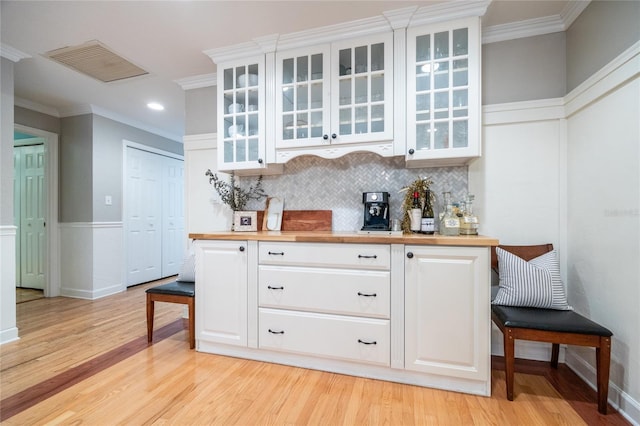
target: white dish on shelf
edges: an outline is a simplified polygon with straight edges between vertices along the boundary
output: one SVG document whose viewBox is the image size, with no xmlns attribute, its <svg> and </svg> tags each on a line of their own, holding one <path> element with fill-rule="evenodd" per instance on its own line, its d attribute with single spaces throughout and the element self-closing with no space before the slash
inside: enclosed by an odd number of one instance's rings
<svg viewBox="0 0 640 426">
<path fill-rule="evenodd" d="M 228 128 L 228 133 L 230 137 L 239 136 L 243 136 L 244 129 L 244 125 L 233 125 Z"/>
<path fill-rule="evenodd" d="M 248 74 L 248 85 L 250 86 L 254 86 L 258 85 L 258 75 L 256 74 Z M 245 87 L 247 82 L 247 74 L 243 74 L 237 77 L 238 88 L 239 87 Z"/>
<path fill-rule="evenodd" d="M 242 104 L 238 103 L 234 103 L 234 104 L 229 105 L 228 110 L 229 114 L 240 113 L 244 111 L 244 107 Z"/>
</svg>

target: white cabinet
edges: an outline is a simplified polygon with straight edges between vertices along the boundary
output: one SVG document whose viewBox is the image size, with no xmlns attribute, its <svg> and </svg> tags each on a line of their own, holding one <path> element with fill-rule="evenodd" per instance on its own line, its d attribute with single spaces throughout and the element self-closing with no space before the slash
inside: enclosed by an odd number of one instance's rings
<svg viewBox="0 0 640 426">
<path fill-rule="evenodd" d="M 204 342 L 243 346 L 247 346 L 248 327 L 247 306 L 248 269 L 247 246 L 247 241 L 200 241 L 195 244 L 196 262 L 196 337 L 198 348 Z"/>
<path fill-rule="evenodd" d="M 220 64 L 218 75 L 218 170 L 223 171 L 257 169 L 266 167 L 265 149 L 265 57 L 263 55 L 228 63 Z"/>
<path fill-rule="evenodd" d="M 481 154 L 480 125 L 480 59 L 481 43 L 479 18 L 475 17 L 462 20 L 409 28 L 407 34 L 407 165 L 419 167 L 429 164 L 438 164 L 437 159 L 442 164 L 463 163 Z"/>
<path fill-rule="evenodd" d="M 318 46 L 308 47 L 276 53 L 276 133 L 275 137 L 276 161 L 285 162 L 298 155 L 309 154 L 332 158 L 358 150 L 366 150 L 389 156 L 393 154 L 393 34 L 389 32 L 354 40 L 346 40 Z"/>
<path fill-rule="evenodd" d="M 310 243 L 276 243 L 260 242 L 258 257 L 258 304 L 259 308 L 258 329 L 259 348 L 390 366 L 390 245 Z"/>
<path fill-rule="evenodd" d="M 489 247 L 434 247 L 405 245 L 405 369 L 420 372 L 480 381 L 490 383 L 490 288 Z"/>
</svg>

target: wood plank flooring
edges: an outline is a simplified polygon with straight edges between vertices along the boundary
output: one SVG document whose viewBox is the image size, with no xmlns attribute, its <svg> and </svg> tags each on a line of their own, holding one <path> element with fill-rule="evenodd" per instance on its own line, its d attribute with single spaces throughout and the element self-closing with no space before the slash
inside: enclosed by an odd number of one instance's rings
<svg viewBox="0 0 640 426">
<path fill-rule="evenodd" d="M 365 424 L 412 425 L 432 424 L 439 425 L 533 425 L 628 424 L 617 412 L 604 416 L 597 413 L 595 393 L 564 365 L 554 371 L 545 363 L 518 360 L 516 376 L 516 401 L 506 400 L 501 358 L 494 359 L 492 396 L 488 398 L 266 363 L 200 353 L 189 349 L 182 305 L 157 303 L 154 342 L 150 347 L 146 342 L 145 303 L 144 290 L 157 282 L 131 288 L 124 293 L 93 301 L 63 298 L 40 299 L 17 305 L 20 340 L 0 346 L 0 415 L 5 425 L 68 424 L 110 425 L 126 424 L 315 425 L 361 425 Z"/>
</svg>

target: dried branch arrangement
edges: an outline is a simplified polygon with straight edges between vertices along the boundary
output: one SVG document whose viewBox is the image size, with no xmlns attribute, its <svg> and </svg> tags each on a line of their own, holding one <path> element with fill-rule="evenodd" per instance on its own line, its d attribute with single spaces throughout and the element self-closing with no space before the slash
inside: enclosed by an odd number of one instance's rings
<svg viewBox="0 0 640 426">
<path fill-rule="evenodd" d="M 235 174 L 231 172 L 229 182 L 220 178 L 217 174 L 208 169 L 205 174 L 209 179 L 209 183 L 213 185 L 215 190 L 219 195 L 223 203 L 227 204 L 233 211 L 240 211 L 244 210 L 249 200 L 259 200 L 267 196 L 262 187 L 262 175 L 259 176 L 257 182 L 246 189 L 237 186 L 236 181 Z"/>
</svg>

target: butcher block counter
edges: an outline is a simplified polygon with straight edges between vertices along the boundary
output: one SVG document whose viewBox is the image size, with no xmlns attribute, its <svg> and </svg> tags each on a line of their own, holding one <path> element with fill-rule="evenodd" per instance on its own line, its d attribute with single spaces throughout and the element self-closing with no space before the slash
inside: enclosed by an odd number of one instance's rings
<svg viewBox="0 0 640 426">
<path fill-rule="evenodd" d="M 448 246 L 498 246 L 498 239 L 485 236 L 452 236 L 413 234 L 374 233 L 362 234 L 355 232 L 311 231 L 268 231 L 246 232 L 221 231 L 208 233 L 195 233 L 189 234 L 189 238 L 199 240 L 230 240 L 284 242 L 303 242 L 336 243 L 386 244 L 406 244 Z"/>
<path fill-rule="evenodd" d="M 204 352 L 423 386 L 489 396 L 491 391 L 490 371 L 490 249 L 499 243 L 497 239 L 484 236 L 397 235 L 361 234 L 356 232 L 304 231 L 260 231 L 193 233 L 196 260 L 196 350 Z"/>
</svg>

